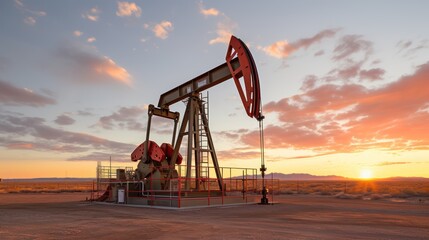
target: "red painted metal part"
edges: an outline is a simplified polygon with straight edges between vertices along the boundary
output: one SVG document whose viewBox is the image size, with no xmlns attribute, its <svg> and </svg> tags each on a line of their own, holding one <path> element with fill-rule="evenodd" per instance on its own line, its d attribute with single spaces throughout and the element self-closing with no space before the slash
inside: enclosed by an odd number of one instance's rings
<svg viewBox="0 0 429 240">
<path fill-rule="evenodd" d="M 160 162 L 166 158 L 164 151 L 153 141 L 149 141 L 148 144 L 148 150 L 149 148 L 148 155 L 151 160 L 156 161 Z M 137 161 L 141 159 L 144 153 L 145 143 L 144 141 L 143 143 L 138 146 L 132 153 L 131 156 L 131 160 L 133 161 Z"/>
<path fill-rule="evenodd" d="M 161 146 L 161 148 L 164 152 L 167 158 L 168 163 L 170 163 L 172 157 L 174 152 L 174 149 L 172 145 L 168 143 L 163 143 Z M 179 152 L 176 160 L 176 164 L 181 164 L 183 159 L 182 155 Z"/>
<path fill-rule="evenodd" d="M 244 43 L 239 39 L 232 35 L 227 52 L 226 59 L 227 64 L 235 83 L 242 101 L 245 109 L 248 116 L 257 118 L 257 119 L 261 117 L 260 102 L 261 101 L 260 92 L 259 79 L 257 70 L 256 65 L 250 51 Z M 239 60 L 240 66 L 235 68 L 231 63 L 231 62 L 236 56 Z M 242 88 L 244 83 L 244 89 Z"/>
</svg>

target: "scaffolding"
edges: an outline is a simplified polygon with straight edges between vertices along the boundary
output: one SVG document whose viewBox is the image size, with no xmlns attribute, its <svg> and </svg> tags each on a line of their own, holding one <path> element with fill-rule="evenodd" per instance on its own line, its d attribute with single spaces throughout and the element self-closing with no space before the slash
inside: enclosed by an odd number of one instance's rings
<svg viewBox="0 0 429 240">
<path fill-rule="evenodd" d="M 190 179 L 186 178 L 186 167 L 178 166 L 179 177 L 168 181 L 169 186 L 168 190 L 153 190 L 150 185 L 155 181 L 161 181 L 164 179 L 156 179 L 151 177 L 143 180 L 136 180 L 134 171 L 131 167 L 111 166 L 104 166 L 97 164 L 97 177 L 96 190 L 94 195 L 94 199 L 102 199 L 107 202 L 120 204 L 141 205 L 156 207 L 170 207 L 177 208 L 201 206 L 210 206 L 234 204 L 242 204 L 257 203 L 262 186 L 261 178 L 258 180 L 257 169 L 249 168 L 241 168 L 221 167 L 224 187 L 221 190 L 218 185 L 217 178 L 209 178 L 210 172 L 214 173 L 213 167 L 206 167 L 207 177 L 201 177 L 197 179 L 193 177 Z M 192 183 L 189 190 L 186 190 L 185 186 L 186 182 Z M 196 184 L 200 184 L 199 189 Z M 272 184 L 273 190 L 275 184 Z M 277 181 L 277 189 L 279 188 Z"/>
</svg>

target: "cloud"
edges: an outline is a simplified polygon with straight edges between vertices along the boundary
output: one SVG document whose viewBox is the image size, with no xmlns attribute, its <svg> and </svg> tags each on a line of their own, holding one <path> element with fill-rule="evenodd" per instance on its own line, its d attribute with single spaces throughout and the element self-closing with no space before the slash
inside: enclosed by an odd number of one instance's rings
<svg viewBox="0 0 429 240">
<path fill-rule="evenodd" d="M 6 70 L 10 63 L 10 60 L 4 57 L 0 56 L 0 70 Z"/>
<path fill-rule="evenodd" d="M 223 43 L 228 44 L 232 34 L 233 36 L 233 29 L 236 28 L 236 24 L 235 24 L 230 21 L 228 22 L 219 22 L 217 26 L 217 31 L 216 29 L 217 37 L 215 38 L 210 40 L 209 43 L 211 45 L 219 43 Z"/>
<path fill-rule="evenodd" d="M 122 17 L 135 15 L 134 16 L 139 18 L 142 12 L 141 8 L 134 3 L 130 2 L 118 2 L 118 9 L 116 13 L 116 15 Z"/>
<path fill-rule="evenodd" d="M 70 125 L 74 123 L 75 121 L 74 119 L 64 114 L 60 115 L 59 115 L 54 122 L 60 125 Z"/>
<path fill-rule="evenodd" d="M 96 38 L 94 37 L 89 37 L 87 40 L 87 42 L 92 43 L 96 41 Z"/>
<path fill-rule="evenodd" d="M 402 165 L 409 164 L 413 164 L 413 162 L 382 162 L 375 165 L 378 166 L 382 166 L 397 165 Z"/>
<path fill-rule="evenodd" d="M 147 110 L 141 107 L 121 107 L 119 110 L 110 115 L 101 117 L 96 125 L 104 129 L 108 129 L 110 130 L 115 128 L 126 129 L 133 131 L 144 131 L 144 125 L 138 119 L 143 114 L 147 112 Z"/>
<path fill-rule="evenodd" d="M 73 32 L 73 35 L 77 37 L 79 37 L 84 33 L 82 32 L 77 30 Z"/>
<path fill-rule="evenodd" d="M 409 57 L 420 50 L 427 48 L 429 48 L 429 40 L 425 39 L 423 39 L 419 41 L 401 41 L 397 43 L 397 48 L 398 46 L 399 50 L 398 52 L 402 52 L 404 53 L 403 56 L 405 57 Z"/>
<path fill-rule="evenodd" d="M 41 140 L 35 141 L 5 141 L 5 139 L 0 139 L 0 145 L 2 145 L 7 149 L 20 150 L 24 150 L 47 151 L 53 151 L 61 153 L 67 152 L 69 153 L 84 152 L 88 150 L 88 148 L 86 147 L 81 147 L 73 145 L 68 144 L 56 143 Z"/>
<path fill-rule="evenodd" d="M 315 75 L 308 75 L 304 80 L 303 84 L 300 89 L 300 90 L 304 91 L 312 89 L 316 86 L 316 83 L 318 79 L 317 78 Z"/>
<path fill-rule="evenodd" d="M 83 14 L 82 13 L 82 17 L 91 21 L 98 21 L 99 17 L 99 16 L 101 12 L 97 7 L 94 7 L 92 8 L 88 11 Z"/>
<path fill-rule="evenodd" d="M 357 53 L 362 52 L 363 52 L 365 58 L 369 56 L 373 51 L 372 46 L 372 42 L 362 39 L 362 35 L 347 35 L 343 37 L 342 37 L 338 44 L 337 45 L 334 50 L 334 56 L 331 58 L 335 61 L 343 60 L 344 59 L 348 58 Z"/>
<path fill-rule="evenodd" d="M 315 56 L 320 56 L 325 54 L 324 50 L 320 50 L 313 55 Z"/>
<path fill-rule="evenodd" d="M 170 33 L 173 29 L 173 24 L 169 21 L 162 21 L 162 22 L 155 25 L 152 29 L 152 30 L 155 34 L 155 36 L 161 39 L 165 39 L 168 37 L 169 31 Z"/>
<path fill-rule="evenodd" d="M 42 118 L 34 117 L 16 116 L 8 114 L 0 114 L 0 145 L 7 148 L 22 149 L 28 149 L 42 151 L 48 149 L 52 150 L 56 149 L 61 152 L 83 152 L 97 149 L 98 150 L 109 151 L 117 153 L 129 153 L 136 147 L 133 145 L 109 140 L 84 133 L 72 132 L 54 128 L 45 124 L 45 120 Z M 22 139 L 28 139 L 30 138 L 35 139 L 31 141 Z"/>
<path fill-rule="evenodd" d="M 398 42 L 396 46 L 400 49 L 400 51 L 404 50 L 410 47 L 413 43 L 412 41 L 402 41 L 402 40 Z"/>
<path fill-rule="evenodd" d="M 0 80 L 0 103 L 7 105 L 18 105 L 35 107 L 39 107 L 43 106 L 56 104 L 55 99 L 39 94 L 33 92 L 33 91 L 23 88 L 19 88 L 7 82 Z"/>
<path fill-rule="evenodd" d="M 20 7 L 24 7 L 24 5 L 22 1 L 20 0 L 14 0 L 15 4 Z"/>
<path fill-rule="evenodd" d="M 370 89 L 362 85 L 349 83 L 341 85 L 327 84 L 316 87 L 304 88 L 307 92 L 282 99 L 276 102 L 270 102 L 264 106 L 265 113 L 277 113 L 280 125 L 268 125 L 265 129 L 265 148 L 286 148 L 312 150 L 322 153 L 341 153 L 356 152 L 371 149 L 381 149 L 389 151 L 429 149 L 429 136 L 427 132 L 427 122 L 429 122 L 429 112 L 424 110 L 428 107 L 429 97 L 429 88 L 427 88 L 427 79 L 429 79 L 429 62 L 418 67 L 413 74 L 402 77 L 396 81 L 378 88 Z M 241 141 L 250 146 L 259 147 L 259 132 L 255 131 L 241 135 Z"/>
<path fill-rule="evenodd" d="M 385 70 L 378 68 L 372 68 L 374 69 L 365 70 L 361 70 L 359 73 L 360 78 L 362 79 L 366 79 L 372 81 L 380 80 L 383 79 L 383 76 L 385 72 Z"/>
<path fill-rule="evenodd" d="M 24 18 L 24 23 L 25 23 L 30 26 L 32 26 L 36 24 L 36 20 L 38 17 L 42 17 L 47 15 L 47 13 L 43 11 L 36 11 L 29 8 L 21 1 L 19 0 L 15 0 L 15 6 L 20 10 L 26 14 L 27 16 L 27 17 Z M 32 15 L 30 16 L 28 16 L 28 15 Z"/>
<path fill-rule="evenodd" d="M 216 9 L 214 8 L 210 8 L 208 9 L 204 8 L 202 1 L 201 3 L 200 1 L 199 6 L 200 13 L 204 15 L 205 16 L 218 16 L 220 12 Z"/>
<path fill-rule="evenodd" d="M 80 116 L 93 116 L 93 113 L 89 111 L 85 110 L 80 110 L 76 113 Z"/>
<path fill-rule="evenodd" d="M 36 22 L 35 18 L 31 17 L 27 17 L 24 19 L 24 23 L 26 23 L 28 25 L 32 26 L 36 24 Z"/>
<path fill-rule="evenodd" d="M 113 163 L 114 162 L 129 162 L 130 160 L 130 154 L 118 154 L 106 152 L 92 152 L 92 153 L 85 155 L 78 156 L 67 159 L 67 160 L 74 161 L 103 161 L 107 160 L 111 158 Z"/>
<path fill-rule="evenodd" d="M 223 151 L 217 151 L 217 156 L 219 159 L 226 160 L 230 160 L 234 161 L 242 159 L 241 160 L 257 159 L 261 157 L 261 153 L 258 151 L 247 150 L 239 148 L 237 149 L 231 149 Z"/>
<path fill-rule="evenodd" d="M 263 50 L 267 55 L 278 58 L 286 58 L 292 54 L 292 53 L 297 51 L 303 48 L 306 49 L 312 45 L 320 42 L 326 38 L 334 37 L 339 30 L 340 29 L 327 29 L 320 32 L 309 38 L 303 38 L 291 43 L 285 40 L 276 42 L 268 46 L 264 47 L 259 47 L 259 49 Z"/>
<path fill-rule="evenodd" d="M 93 83 L 99 83 L 114 82 L 127 85 L 131 85 L 132 81 L 132 77 L 125 68 L 122 67 L 117 64 L 110 58 L 106 56 L 101 56 L 90 48 L 69 44 L 58 48 L 57 54 L 61 59 L 66 61 L 61 66 L 66 72 L 66 74 L 73 77 L 79 81 Z"/>
<path fill-rule="evenodd" d="M 334 50 L 332 59 L 340 65 L 331 70 L 327 76 L 320 79 L 326 82 L 333 83 L 331 82 L 347 83 L 355 80 L 364 81 L 373 81 L 382 80 L 385 70 L 380 68 L 362 69 L 368 62 L 372 53 L 372 42 L 362 39 L 362 37 L 358 35 L 347 35 L 340 39 Z M 373 61 L 369 64 L 377 64 L 377 61 Z"/>
</svg>

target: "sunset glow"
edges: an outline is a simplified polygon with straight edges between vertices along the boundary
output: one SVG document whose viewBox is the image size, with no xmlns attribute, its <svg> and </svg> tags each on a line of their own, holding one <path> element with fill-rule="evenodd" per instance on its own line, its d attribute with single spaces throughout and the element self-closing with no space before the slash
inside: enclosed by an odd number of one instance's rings
<svg viewBox="0 0 429 240">
<path fill-rule="evenodd" d="M 230 35 L 235 35 L 244 41 L 254 57 L 260 80 L 265 139 L 265 157 L 267 172 L 306 173 L 317 175 L 337 175 L 352 178 L 370 179 L 397 176 L 429 177 L 429 133 L 429 35 L 426 18 L 429 1 L 422 1 L 411 4 L 405 1 L 373 1 L 345 2 L 340 0 L 307 2 L 295 1 L 246 1 L 246 5 L 238 1 L 185 1 L 178 3 L 159 1 L 82 1 L 17 0 L 0 2 L 0 111 L 0 178 L 63 176 L 94 177 L 97 160 L 107 164 L 110 157 L 115 165 L 137 165 L 130 161 L 130 153 L 145 140 L 149 104 L 156 104 L 161 94 L 225 62 Z M 209 113 L 210 127 L 220 166 L 233 167 L 260 168 L 260 143 L 258 121 L 247 116 L 234 82 L 229 80 L 209 89 Z M 153 118 L 151 138 L 158 143 L 171 142 L 173 125 L 159 118 Z M 183 116 L 185 105 L 180 102 L 170 106 L 170 110 L 179 112 Z"/>
<path fill-rule="evenodd" d="M 361 170 L 359 177 L 360 178 L 365 180 L 369 180 L 369 179 L 373 178 L 373 172 L 371 170 L 365 169 L 363 170 Z"/>
</svg>

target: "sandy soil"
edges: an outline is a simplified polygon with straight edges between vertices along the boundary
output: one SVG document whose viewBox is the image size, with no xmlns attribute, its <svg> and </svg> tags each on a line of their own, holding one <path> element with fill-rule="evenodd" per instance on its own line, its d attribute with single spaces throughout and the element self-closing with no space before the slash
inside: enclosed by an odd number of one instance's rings
<svg viewBox="0 0 429 240">
<path fill-rule="evenodd" d="M 89 194 L 0 194 L 0 240 L 11 239 L 429 239 L 429 204 L 417 202 L 394 202 L 383 200 L 373 201 L 338 199 L 330 197 L 303 195 L 288 195 L 275 197 L 279 204 L 264 206 L 256 205 L 227 206 L 207 208 L 172 210 L 101 205 L 83 201 Z"/>
</svg>

